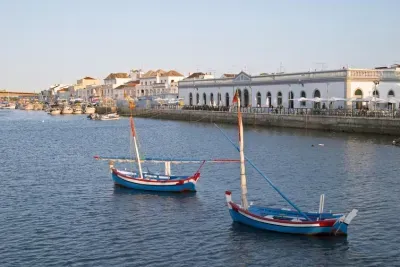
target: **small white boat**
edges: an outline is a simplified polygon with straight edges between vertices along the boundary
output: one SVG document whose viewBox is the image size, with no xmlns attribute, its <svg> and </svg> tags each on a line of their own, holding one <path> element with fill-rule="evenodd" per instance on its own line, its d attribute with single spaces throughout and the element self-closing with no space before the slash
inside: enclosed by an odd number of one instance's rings
<svg viewBox="0 0 400 267">
<path fill-rule="evenodd" d="M 61 114 L 61 110 L 57 108 L 55 109 L 51 109 L 49 113 L 51 115 L 60 115 Z"/>
<path fill-rule="evenodd" d="M 61 112 L 61 114 L 72 114 L 74 110 L 69 106 L 64 106 Z"/>
<path fill-rule="evenodd" d="M 82 114 L 82 110 L 81 106 L 75 106 L 73 109 L 73 114 Z"/>
<path fill-rule="evenodd" d="M 27 103 L 29 104 L 24 105 L 24 110 L 33 110 L 33 105 L 31 103 Z"/>
<path fill-rule="evenodd" d="M 85 114 L 94 114 L 96 110 L 95 107 L 86 107 L 85 110 Z"/>
<path fill-rule="evenodd" d="M 43 104 L 36 102 L 32 104 L 34 105 L 33 106 L 32 110 L 36 110 L 34 111 L 39 110 L 43 110 Z"/>
<path fill-rule="evenodd" d="M 118 114 L 114 113 L 109 113 L 111 114 L 100 115 L 100 120 L 104 120 L 102 121 L 109 120 L 119 120 L 120 116 Z"/>
<path fill-rule="evenodd" d="M 1 107 L 3 109 L 16 109 L 16 105 L 12 103 L 8 103 L 10 104 L 6 104 Z"/>
</svg>

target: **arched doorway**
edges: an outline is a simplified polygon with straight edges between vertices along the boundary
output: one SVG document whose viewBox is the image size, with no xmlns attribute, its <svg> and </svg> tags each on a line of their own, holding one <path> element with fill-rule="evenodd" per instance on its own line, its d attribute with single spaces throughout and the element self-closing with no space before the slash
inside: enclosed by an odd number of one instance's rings
<svg viewBox="0 0 400 267">
<path fill-rule="evenodd" d="M 230 105 L 229 93 L 226 93 L 225 99 L 226 103 L 226 107 L 229 107 Z"/>
<path fill-rule="evenodd" d="M 247 89 L 245 89 L 244 92 L 244 106 L 247 107 L 249 106 L 249 93 Z"/>
<path fill-rule="evenodd" d="M 210 93 L 210 105 L 213 106 L 214 106 L 214 97 L 213 93 Z"/>
<path fill-rule="evenodd" d="M 294 94 L 291 90 L 288 95 L 288 101 L 289 99 L 288 104 L 288 108 L 293 109 L 294 107 L 294 99 L 293 101 L 294 97 Z"/>
<path fill-rule="evenodd" d="M 193 100 L 192 93 L 190 93 L 189 96 L 189 105 L 192 106 L 193 104 Z"/>
<path fill-rule="evenodd" d="M 313 98 L 321 98 L 321 95 L 319 90 L 317 89 L 315 89 L 313 96 Z M 319 102 L 314 102 L 314 108 L 317 109 L 321 108 L 321 103 Z"/>
<path fill-rule="evenodd" d="M 375 98 L 379 98 L 379 91 L 375 89 L 374 89 L 373 93 L 373 97 Z M 380 103 L 377 103 L 375 100 L 372 104 L 374 105 L 374 110 L 376 110 L 376 108 L 380 106 Z"/>
<path fill-rule="evenodd" d="M 357 89 L 355 92 L 355 95 L 354 93 L 356 100 L 356 109 L 361 109 L 362 107 L 362 103 L 361 99 L 363 98 L 363 93 L 361 89 Z"/>
<path fill-rule="evenodd" d="M 272 97 L 271 92 L 267 92 L 266 101 L 266 103 L 267 107 L 271 107 L 272 105 Z"/>
<path fill-rule="evenodd" d="M 278 92 L 277 97 L 277 104 L 278 106 L 282 105 L 282 93 L 280 92 Z"/>
<path fill-rule="evenodd" d="M 392 90 L 390 90 L 388 94 L 388 98 L 390 102 L 392 100 L 389 98 L 394 98 L 395 96 L 394 91 Z M 394 103 L 390 103 L 389 101 L 388 105 L 388 109 L 390 110 L 394 110 L 395 109 L 395 105 Z"/>
<path fill-rule="evenodd" d="M 221 93 L 218 93 L 217 96 L 217 104 L 218 106 L 222 105 L 221 97 Z"/>
<path fill-rule="evenodd" d="M 302 98 L 306 98 L 306 92 L 305 91 L 301 91 L 300 97 Z M 301 101 L 300 104 L 301 107 L 306 107 L 306 101 Z"/>
<path fill-rule="evenodd" d="M 203 93 L 203 105 L 207 105 L 207 100 L 206 93 Z"/>
<path fill-rule="evenodd" d="M 240 89 L 237 89 L 238 98 L 240 99 L 240 103 L 241 103 L 240 105 L 242 108 L 243 104 L 242 93 Z"/>
<path fill-rule="evenodd" d="M 257 102 L 256 100 L 257 104 L 257 107 L 261 107 L 261 93 L 259 92 L 257 92 L 257 97 L 256 95 Z"/>
<path fill-rule="evenodd" d="M 196 105 L 199 105 L 199 93 L 197 93 L 196 96 Z"/>
</svg>

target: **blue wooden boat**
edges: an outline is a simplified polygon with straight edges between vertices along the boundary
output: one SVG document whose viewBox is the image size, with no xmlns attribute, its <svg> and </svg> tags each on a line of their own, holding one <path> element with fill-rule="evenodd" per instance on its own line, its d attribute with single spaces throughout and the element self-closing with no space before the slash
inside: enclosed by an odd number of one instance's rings
<svg viewBox="0 0 400 267">
<path fill-rule="evenodd" d="M 223 134 L 240 153 L 241 200 L 240 205 L 232 201 L 232 195 L 231 191 L 226 191 L 225 195 L 228 208 L 233 221 L 247 225 L 252 227 L 270 231 L 293 234 L 316 235 L 347 235 L 348 230 L 348 226 L 352 220 L 357 214 L 358 210 L 354 209 L 346 215 L 339 213 L 323 212 L 325 196 L 322 194 L 320 198 L 319 212 L 303 212 L 280 191 L 244 154 L 243 135 L 243 128 L 242 117 L 240 109 L 240 99 L 235 93 L 234 102 L 238 104 L 238 109 L 239 147 L 234 144 L 224 132 L 216 125 Z M 245 166 L 245 160 L 263 177 L 264 177 L 274 190 L 276 190 L 294 209 L 277 208 L 263 207 L 249 204 L 247 200 L 247 186 Z"/>
<path fill-rule="evenodd" d="M 179 159 L 163 158 L 140 158 L 134 122 L 132 114 L 133 102 L 129 102 L 131 111 L 130 121 L 131 135 L 134 147 L 136 158 L 116 158 L 95 156 L 94 158 L 98 160 L 108 160 L 112 178 L 115 184 L 132 189 L 143 190 L 169 192 L 173 192 L 196 191 L 196 184 L 200 177 L 200 170 L 205 162 L 240 162 L 237 160 L 222 159 L 218 160 Z M 171 175 L 171 164 L 180 164 L 183 163 L 201 163 L 201 164 L 197 171 L 192 175 L 181 176 Z M 163 174 L 151 172 L 143 172 L 141 162 L 165 163 L 165 173 Z M 114 162 L 130 162 L 137 163 L 138 170 L 137 172 L 118 169 L 114 167 Z"/>
<path fill-rule="evenodd" d="M 120 157 L 109 157 L 93 156 L 97 160 L 104 160 L 109 161 L 109 165 L 113 180 L 115 184 L 132 189 L 154 191 L 175 192 L 196 191 L 196 184 L 200 176 L 200 170 L 205 163 L 238 163 L 241 161 L 234 159 L 185 159 L 163 158 L 157 158 L 147 157 L 140 160 L 141 163 L 147 162 L 150 163 L 165 163 L 165 174 L 147 171 L 148 172 L 143 171 L 142 174 L 135 172 L 125 170 L 121 170 L 114 167 L 115 162 L 124 163 L 138 163 L 138 160 L 134 158 Z M 183 176 L 171 175 L 171 164 L 194 164 L 200 163 L 201 165 L 193 175 L 189 176 Z"/>
<path fill-rule="evenodd" d="M 182 176 L 162 175 L 150 173 L 143 172 L 143 176 L 133 172 L 123 171 L 119 170 L 115 168 L 112 168 L 112 178 L 115 183 L 122 186 L 133 189 L 142 190 L 158 191 L 177 192 L 192 191 L 196 191 L 196 183 L 200 177 L 200 173 L 198 172 L 191 176 Z"/>
</svg>

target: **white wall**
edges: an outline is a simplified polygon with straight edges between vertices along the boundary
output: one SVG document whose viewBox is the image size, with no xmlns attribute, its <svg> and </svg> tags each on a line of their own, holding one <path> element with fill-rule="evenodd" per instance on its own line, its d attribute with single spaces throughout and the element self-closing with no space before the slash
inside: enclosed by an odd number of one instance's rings
<svg viewBox="0 0 400 267">
<path fill-rule="evenodd" d="M 320 93 L 320 97 L 323 98 L 337 97 L 344 98 L 346 97 L 345 86 L 345 82 L 332 82 L 328 83 L 305 83 L 304 86 L 299 84 L 261 85 L 250 86 L 248 85 L 242 85 L 219 87 L 198 87 L 198 91 L 196 88 L 179 88 L 179 97 L 184 99 L 185 105 L 189 105 L 189 101 L 190 92 L 192 92 L 193 100 L 192 104 L 196 106 L 196 94 L 199 93 L 200 99 L 200 105 L 204 105 L 203 97 L 203 93 L 206 93 L 206 97 L 207 105 L 210 105 L 210 99 L 211 93 L 213 93 L 216 106 L 218 93 L 221 93 L 222 106 L 226 106 L 226 94 L 229 93 L 229 104 L 231 105 L 235 89 L 240 89 L 242 93 L 242 103 L 244 106 L 244 90 L 247 89 L 249 93 L 249 101 L 253 107 L 257 107 L 257 101 L 256 96 L 259 91 L 261 95 L 261 106 L 266 108 L 267 97 L 267 93 L 271 92 L 271 103 L 275 108 L 278 104 L 278 92 L 282 92 L 282 103 L 283 107 L 289 107 L 289 92 L 293 91 L 293 104 L 294 108 L 306 107 L 311 108 L 314 104 L 311 102 L 306 102 L 306 106 L 300 106 L 300 102 L 295 100 L 301 97 L 301 92 L 304 91 L 306 95 L 305 98 L 314 98 L 314 92 L 319 89 Z M 344 106 L 343 102 L 332 103 L 334 107 L 339 106 Z"/>
<path fill-rule="evenodd" d="M 388 98 L 388 94 L 391 89 L 394 93 L 396 98 L 400 98 L 400 83 L 388 82 L 380 82 L 376 87 L 377 90 L 380 98 L 386 99 Z M 355 92 L 358 88 L 359 89 L 363 92 L 363 97 L 373 96 L 373 92 L 375 88 L 375 84 L 372 82 L 351 82 L 351 97 L 355 96 Z"/>
</svg>

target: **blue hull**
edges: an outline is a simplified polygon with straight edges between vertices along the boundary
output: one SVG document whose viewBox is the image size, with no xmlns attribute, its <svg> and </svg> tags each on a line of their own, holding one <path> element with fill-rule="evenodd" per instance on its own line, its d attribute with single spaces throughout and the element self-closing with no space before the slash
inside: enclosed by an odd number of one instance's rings
<svg viewBox="0 0 400 267">
<path fill-rule="evenodd" d="M 232 209 L 229 209 L 230 214 L 233 220 L 233 221 L 247 225 L 256 228 L 276 232 L 292 234 L 313 235 L 330 235 L 334 234 L 334 228 L 330 227 L 312 227 L 314 226 L 306 227 L 299 227 L 281 226 L 255 220 L 249 218 L 237 212 Z M 336 234 L 346 234 L 342 231 L 347 231 L 347 224 L 342 224 L 343 227 Z"/>
<path fill-rule="evenodd" d="M 195 184 L 196 183 L 190 182 L 189 182 L 179 185 L 158 185 L 140 184 L 133 182 L 127 181 L 119 177 L 114 173 L 112 173 L 112 178 L 115 183 L 121 186 L 132 189 L 141 190 L 153 191 L 174 192 L 195 191 L 196 191 Z"/>
</svg>

